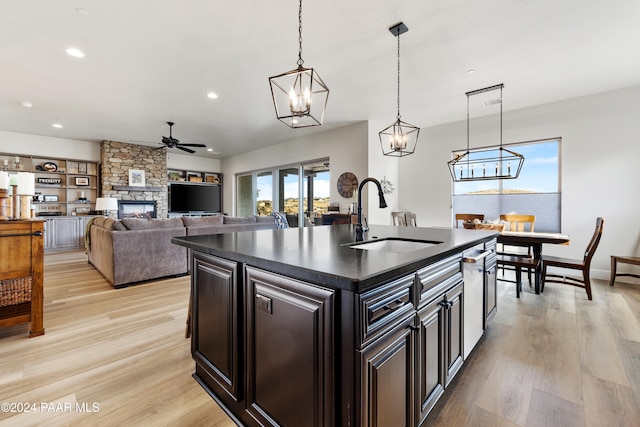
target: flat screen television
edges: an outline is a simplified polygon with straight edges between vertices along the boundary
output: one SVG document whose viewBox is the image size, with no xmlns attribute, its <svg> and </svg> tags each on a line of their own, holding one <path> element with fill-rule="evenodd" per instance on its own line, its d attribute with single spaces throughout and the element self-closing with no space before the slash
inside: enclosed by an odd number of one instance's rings
<svg viewBox="0 0 640 427">
<path fill-rule="evenodd" d="M 220 185 L 189 183 L 172 183 L 169 187 L 169 212 L 176 213 L 199 212 L 221 212 L 221 189 Z"/>
</svg>

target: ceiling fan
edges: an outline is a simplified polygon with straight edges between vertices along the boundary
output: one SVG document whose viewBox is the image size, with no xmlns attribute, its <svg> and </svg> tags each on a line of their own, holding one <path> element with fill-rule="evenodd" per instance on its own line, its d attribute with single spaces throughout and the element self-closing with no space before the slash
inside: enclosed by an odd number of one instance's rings
<svg viewBox="0 0 640 427">
<path fill-rule="evenodd" d="M 181 144 L 178 139 L 172 137 L 172 127 L 174 124 L 174 122 L 167 122 L 170 128 L 170 136 L 168 137 L 162 136 L 162 142 L 169 148 L 177 148 L 186 152 L 191 153 L 195 153 L 195 151 L 185 147 L 207 147 L 203 144 Z"/>
</svg>

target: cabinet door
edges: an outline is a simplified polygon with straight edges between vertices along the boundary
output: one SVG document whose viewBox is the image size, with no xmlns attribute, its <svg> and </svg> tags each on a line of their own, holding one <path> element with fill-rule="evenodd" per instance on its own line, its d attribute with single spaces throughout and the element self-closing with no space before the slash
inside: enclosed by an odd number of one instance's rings
<svg viewBox="0 0 640 427">
<path fill-rule="evenodd" d="M 463 327 L 464 323 L 463 314 L 463 286 L 461 282 L 445 294 L 445 348 L 445 388 L 463 364 Z"/>
<path fill-rule="evenodd" d="M 74 217 L 61 217 L 59 218 L 55 218 L 47 222 L 51 240 L 51 249 L 74 249 L 79 247 L 80 238 L 84 234 L 80 231 L 81 227 L 79 219 Z"/>
<path fill-rule="evenodd" d="M 371 426 L 384 427 L 409 426 L 413 425 L 413 405 L 412 398 L 414 387 L 414 376 L 415 334 L 412 329 L 415 316 L 411 315 L 401 322 L 393 329 L 359 352 L 360 360 L 361 417 L 359 425 L 363 427 Z"/>
<path fill-rule="evenodd" d="M 417 418 L 420 422 L 426 417 L 443 393 L 445 385 L 444 359 L 445 337 L 445 312 L 443 299 L 439 298 L 429 303 L 418 312 L 419 326 L 417 337 L 416 383 L 417 405 Z"/>
<path fill-rule="evenodd" d="M 198 366 L 203 370 L 236 401 L 240 400 L 242 392 L 241 383 L 241 335 L 239 305 L 241 300 L 239 293 L 237 277 L 237 264 L 220 258 L 194 253 L 194 266 L 192 274 L 192 355 Z"/>
<path fill-rule="evenodd" d="M 245 273 L 245 290 L 247 321 L 247 412 L 262 425 L 315 426 L 335 425 L 334 396 L 334 291 L 246 266 Z"/>
</svg>

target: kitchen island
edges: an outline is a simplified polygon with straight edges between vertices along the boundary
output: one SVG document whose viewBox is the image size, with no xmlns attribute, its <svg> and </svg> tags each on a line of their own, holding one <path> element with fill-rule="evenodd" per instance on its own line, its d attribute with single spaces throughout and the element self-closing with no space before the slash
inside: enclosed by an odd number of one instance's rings
<svg viewBox="0 0 640 427">
<path fill-rule="evenodd" d="M 171 242 L 191 249 L 192 259 L 192 354 L 196 363 L 195 378 L 237 423 L 247 425 L 361 425 L 421 425 L 475 343 L 467 343 L 465 332 L 470 321 L 482 330 L 495 309 L 495 281 L 481 280 L 480 298 L 465 298 L 463 275 L 463 254 L 476 270 L 490 273 L 487 263 L 495 249 L 496 232 L 464 229 L 371 226 L 363 242 L 356 242 L 352 224 L 173 238 Z M 464 319 L 465 313 L 480 313 L 472 319 Z"/>
</svg>

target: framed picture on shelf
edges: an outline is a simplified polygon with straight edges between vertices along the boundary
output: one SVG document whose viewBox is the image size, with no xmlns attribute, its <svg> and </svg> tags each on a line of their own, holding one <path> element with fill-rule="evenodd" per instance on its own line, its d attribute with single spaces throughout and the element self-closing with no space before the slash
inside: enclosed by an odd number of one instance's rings
<svg viewBox="0 0 640 427">
<path fill-rule="evenodd" d="M 44 195 L 43 197 L 43 201 L 46 202 L 58 202 L 59 200 L 59 196 L 57 195 Z"/>
<path fill-rule="evenodd" d="M 79 162 L 78 165 L 78 173 L 87 173 L 87 163 L 83 162 Z"/>
<path fill-rule="evenodd" d="M 145 185 L 145 171 L 143 170 L 138 170 L 130 169 L 129 172 L 129 186 L 137 186 L 144 187 Z"/>
<path fill-rule="evenodd" d="M 87 177 L 76 177 L 75 180 L 75 185 L 78 186 L 89 186 L 89 178 Z"/>
</svg>

